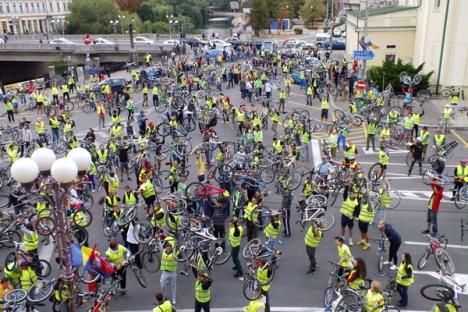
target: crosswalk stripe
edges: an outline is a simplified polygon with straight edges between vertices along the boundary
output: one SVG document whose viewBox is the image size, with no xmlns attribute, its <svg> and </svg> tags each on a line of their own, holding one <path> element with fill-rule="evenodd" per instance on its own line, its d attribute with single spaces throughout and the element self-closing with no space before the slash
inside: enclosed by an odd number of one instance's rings
<svg viewBox="0 0 468 312">
<path fill-rule="evenodd" d="M 269 311 L 276 312 L 324 312 L 325 310 L 324 308 L 316 307 L 272 307 Z M 245 308 L 211 308 L 210 311 L 215 312 L 243 312 Z M 154 310 L 128 310 L 126 311 L 117 311 L 120 312 L 151 312 Z M 177 309 L 177 311 L 182 312 L 193 312 L 193 308 L 191 309 Z M 401 310 L 407 312 L 428 312 L 423 310 Z"/>
</svg>

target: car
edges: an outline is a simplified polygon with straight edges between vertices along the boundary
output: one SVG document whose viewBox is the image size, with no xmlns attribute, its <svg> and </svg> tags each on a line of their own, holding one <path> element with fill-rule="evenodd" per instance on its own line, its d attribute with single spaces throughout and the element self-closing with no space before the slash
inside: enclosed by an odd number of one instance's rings
<svg viewBox="0 0 468 312">
<path fill-rule="evenodd" d="M 274 43 L 271 41 L 263 41 L 262 43 L 261 50 L 264 51 L 273 51 L 274 47 Z"/>
<path fill-rule="evenodd" d="M 217 48 L 231 47 L 231 44 L 223 40 L 219 39 L 212 39 L 214 40 L 210 40 L 209 44 L 212 45 L 216 45 L 216 49 Z"/>
<path fill-rule="evenodd" d="M 191 45 L 194 47 L 196 47 L 203 46 L 205 43 L 206 42 L 196 37 L 186 37 L 181 40 L 181 41 L 186 44 Z"/>
<path fill-rule="evenodd" d="M 64 38 L 57 38 L 49 41 L 49 44 L 54 45 L 75 45 L 75 43 L 74 42 Z"/>
<path fill-rule="evenodd" d="M 334 28 L 332 33 L 334 37 L 339 37 L 343 36 L 344 33 L 345 35 L 346 30 L 344 26 L 338 26 Z"/>
<path fill-rule="evenodd" d="M 100 92 L 103 85 L 109 84 L 113 92 L 122 93 L 122 90 L 126 87 L 129 82 L 126 78 L 120 77 L 112 77 L 103 80 L 93 86 L 93 91 L 96 92 Z"/>
<path fill-rule="evenodd" d="M 163 42 L 163 46 L 169 46 L 174 47 L 181 44 L 182 43 L 178 40 L 174 39 L 169 39 L 171 40 L 167 40 Z"/>
<path fill-rule="evenodd" d="M 93 40 L 93 42 L 94 44 L 99 45 L 115 45 L 115 42 L 99 37 L 98 37 Z"/>
<path fill-rule="evenodd" d="M 238 46 L 242 44 L 244 44 L 242 43 L 244 42 L 239 39 L 235 37 L 228 37 L 230 38 L 226 38 L 224 41 L 234 46 Z"/>
<path fill-rule="evenodd" d="M 330 46 L 330 35 L 326 33 L 317 33 L 315 37 L 315 44 L 318 49 L 325 48 L 329 48 Z"/>
<path fill-rule="evenodd" d="M 143 77 L 143 73 L 142 73 L 144 70 L 146 77 L 149 79 L 147 80 L 153 81 L 157 78 L 163 76 L 167 76 L 169 73 L 170 75 L 169 70 L 163 67 L 156 67 L 152 66 L 144 69 L 140 71 L 139 75 Z"/>
<path fill-rule="evenodd" d="M 346 50 L 346 40 L 343 38 L 332 38 L 331 41 L 331 49 L 334 50 Z"/>
<path fill-rule="evenodd" d="M 154 40 L 149 39 L 143 36 L 139 36 L 135 37 L 133 41 L 135 42 L 133 43 L 138 45 L 141 44 L 154 44 Z"/>
</svg>

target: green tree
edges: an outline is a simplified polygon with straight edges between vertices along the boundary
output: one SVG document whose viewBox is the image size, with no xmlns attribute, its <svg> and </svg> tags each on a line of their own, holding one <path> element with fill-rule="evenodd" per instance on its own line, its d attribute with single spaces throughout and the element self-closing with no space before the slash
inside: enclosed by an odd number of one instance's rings
<svg viewBox="0 0 468 312">
<path fill-rule="evenodd" d="M 269 20 L 269 16 L 268 1 L 266 0 L 253 0 L 251 3 L 251 13 L 250 17 L 251 21 L 251 25 L 254 31 L 256 36 L 258 36 L 261 30 L 268 28 Z"/>
<path fill-rule="evenodd" d="M 314 19 L 322 17 L 324 17 L 326 13 L 326 9 L 322 0 L 305 0 L 299 12 L 299 14 L 304 21 L 306 26 L 312 23 Z"/>
<path fill-rule="evenodd" d="M 88 33 L 98 34 L 103 33 L 109 33 L 113 32 L 113 27 L 110 26 L 109 21 L 111 20 L 115 20 L 119 14 L 123 14 L 118 9 L 112 0 L 75 0 L 71 2 L 70 13 L 68 19 L 69 23 L 66 29 L 67 33 L 81 34 Z"/>
<path fill-rule="evenodd" d="M 404 71 L 411 77 L 413 77 L 417 74 L 421 75 L 422 81 L 414 89 L 419 90 L 426 89 L 429 85 L 429 79 L 433 73 L 432 71 L 426 74 L 423 73 L 424 63 L 416 67 L 408 63 L 403 63 L 402 59 L 398 59 L 396 63 L 384 61 L 381 66 L 372 66 L 368 71 L 368 79 L 369 79 L 382 90 L 386 88 L 390 83 L 395 91 L 395 92 L 400 93 L 402 89 L 402 84 L 399 78 L 400 73 Z"/>
</svg>

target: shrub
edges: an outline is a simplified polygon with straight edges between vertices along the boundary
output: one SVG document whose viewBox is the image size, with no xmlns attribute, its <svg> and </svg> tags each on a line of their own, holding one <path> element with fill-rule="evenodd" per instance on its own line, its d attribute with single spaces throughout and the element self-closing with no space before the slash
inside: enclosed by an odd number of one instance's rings
<svg viewBox="0 0 468 312">
<path fill-rule="evenodd" d="M 302 34 L 303 33 L 303 29 L 301 28 L 294 28 L 294 33 L 297 34 Z"/>
</svg>

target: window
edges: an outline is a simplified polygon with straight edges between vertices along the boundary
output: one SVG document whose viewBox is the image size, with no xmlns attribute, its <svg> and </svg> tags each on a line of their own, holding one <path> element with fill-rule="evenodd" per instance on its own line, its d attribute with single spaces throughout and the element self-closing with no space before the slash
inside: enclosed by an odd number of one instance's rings
<svg viewBox="0 0 468 312">
<path fill-rule="evenodd" d="M 19 7 L 20 13 L 23 13 L 23 7 L 21 3 L 20 2 Z"/>
<path fill-rule="evenodd" d="M 25 3 L 25 10 L 28 14 L 29 10 L 29 4 L 27 3 Z"/>
<path fill-rule="evenodd" d="M 12 5 L 12 9 L 13 13 L 17 13 L 16 6 L 16 5 L 14 2 Z"/>
<path fill-rule="evenodd" d="M 442 0 L 434 0 L 434 10 L 438 10 L 440 9 L 441 1 Z"/>
<path fill-rule="evenodd" d="M 46 11 L 46 7 L 45 3 L 42 3 L 42 12 L 45 12 Z"/>
<path fill-rule="evenodd" d="M 53 6 L 51 1 L 49 4 L 50 11 L 53 12 Z"/>
<path fill-rule="evenodd" d="M 386 48 L 389 49 L 395 49 L 396 47 L 396 45 L 392 44 L 390 45 L 386 45 Z"/>
<path fill-rule="evenodd" d="M 0 13 L 4 13 L 3 8 L 3 3 L 0 3 Z"/>
<path fill-rule="evenodd" d="M 8 3 L 7 2 L 6 7 L 7 13 L 12 13 L 10 11 L 10 7 Z"/>
<path fill-rule="evenodd" d="M 396 60 L 396 55 L 394 54 L 387 54 L 385 57 L 385 61 L 390 62 L 394 64 Z"/>
</svg>

